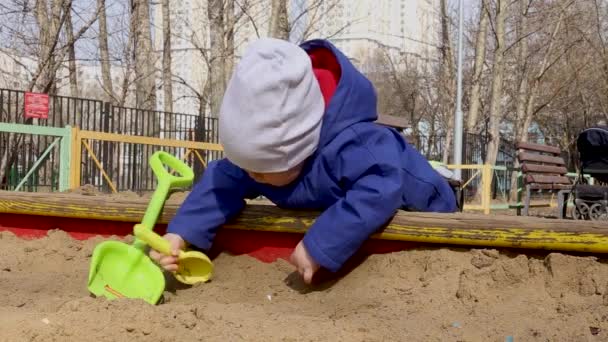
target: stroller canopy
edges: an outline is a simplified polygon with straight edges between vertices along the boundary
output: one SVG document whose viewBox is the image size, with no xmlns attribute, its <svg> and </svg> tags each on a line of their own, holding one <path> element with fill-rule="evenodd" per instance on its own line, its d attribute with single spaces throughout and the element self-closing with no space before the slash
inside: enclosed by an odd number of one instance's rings
<svg viewBox="0 0 608 342">
<path fill-rule="evenodd" d="M 599 180 L 604 181 L 608 178 L 608 126 L 597 126 L 586 129 L 580 133 L 577 139 L 577 148 L 579 152 L 581 172 L 589 175 Z"/>
</svg>

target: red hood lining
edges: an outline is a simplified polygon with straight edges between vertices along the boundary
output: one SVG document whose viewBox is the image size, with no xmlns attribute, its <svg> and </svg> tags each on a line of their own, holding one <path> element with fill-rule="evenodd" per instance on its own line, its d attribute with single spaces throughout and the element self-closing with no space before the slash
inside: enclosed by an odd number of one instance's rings
<svg viewBox="0 0 608 342">
<path fill-rule="evenodd" d="M 314 73 L 319 83 L 320 89 L 324 99 L 326 109 L 334 94 L 341 76 L 341 68 L 336 58 L 330 50 L 325 48 L 317 48 L 308 52 L 311 59 Z"/>
</svg>

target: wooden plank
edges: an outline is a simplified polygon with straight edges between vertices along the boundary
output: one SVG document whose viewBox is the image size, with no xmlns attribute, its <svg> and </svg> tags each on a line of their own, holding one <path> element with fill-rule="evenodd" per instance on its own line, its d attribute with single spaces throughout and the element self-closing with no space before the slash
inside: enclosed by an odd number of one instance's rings
<svg viewBox="0 0 608 342">
<path fill-rule="evenodd" d="M 506 216 L 491 216 L 476 214 L 446 214 L 399 212 L 388 225 L 372 236 L 373 239 L 379 239 L 429 243 L 473 246 L 527 248 L 599 253 L 608 253 L 608 222 L 555 220 L 538 218 Z M 74 217 L 91 219 L 98 218 L 128 222 L 138 222 L 142 218 L 147 202 L 142 200 L 130 200 L 118 197 L 65 194 L 14 193 L 0 192 L 0 214 L 5 212 L 27 215 Z M 320 213 L 307 211 L 282 210 L 274 206 L 255 204 L 249 206 L 239 215 L 221 229 L 248 230 L 266 232 L 305 233 Z M 178 203 L 168 202 L 159 223 L 166 223 L 175 212 Z M 88 232 L 87 227 L 83 227 L 84 232 Z"/>
<path fill-rule="evenodd" d="M 482 205 L 484 208 L 484 214 L 488 215 L 491 210 L 491 181 L 493 172 L 492 171 L 492 164 L 484 164 L 484 167 L 482 171 L 482 187 L 483 191 L 482 196 Z"/>
<path fill-rule="evenodd" d="M 86 140 L 82 140 L 82 143 L 89 155 L 89 156 L 94 162 L 98 169 L 102 174 L 108 184 L 114 193 L 117 193 L 118 191 L 110 178 L 104 169 L 101 163 L 96 156 Z"/>
<path fill-rule="evenodd" d="M 564 176 L 539 175 L 536 175 L 528 174 L 525 179 L 526 183 L 530 183 L 551 184 L 559 184 L 563 185 L 565 184 L 567 185 L 572 184 L 569 178 Z"/>
<path fill-rule="evenodd" d="M 404 117 L 395 116 L 391 115 L 378 115 L 378 119 L 377 119 L 376 123 L 387 126 L 400 129 L 404 129 L 408 127 L 409 127 L 409 125 L 408 120 Z"/>
<path fill-rule="evenodd" d="M 70 188 L 73 189 L 78 188 L 81 184 L 81 172 L 82 152 L 80 134 L 80 129 L 77 127 L 73 127 L 71 133 L 71 141 L 70 145 L 71 147 L 70 170 Z"/>
<path fill-rule="evenodd" d="M 140 144 L 173 147 L 179 147 L 202 150 L 219 151 L 223 151 L 223 147 L 219 144 L 177 140 L 156 138 L 155 137 L 135 136 L 101 132 L 87 131 L 81 130 L 79 134 L 81 139 L 92 139 L 96 140 L 120 142 Z"/>
<path fill-rule="evenodd" d="M 553 184 L 532 184 L 531 187 L 532 190 L 560 190 L 571 189 L 573 185 Z"/>
<path fill-rule="evenodd" d="M 568 172 L 566 168 L 562 166 L 541 165 L 537 164 L 523 163 L 522 166 L 522 172 L 527 173 L 542 173 L 553 174 L 564 175 Z"/>
<path fill-rule="evenodd" d="M 558 147 L 541 144 L 537 144 L 525 142 L 520 142 L 516 144 L 516 148 L 530 151 L 543 152 L 559 155 L 561 154 L 561 149 Z"/>
<path fill-rule="evenodd" d="M 406 212 L 400 211 L 387 225 L 371 238 L 428 243 L 480 246 L 526 248 L 603 253 L 608 253 L 608 222 L 555 220 L 538 218 L 506 216 L 491 216 L 476 214 L 447 214 Z M 0 213 L 11 213 L 25 215 L 72 217 L 130 222 L 139 222 L 143 216 L 147 204 L 146 200 L 131 200 L 114 196 L 91 196 L 72 194 L 15 193 L 3 191 L 0 194 Z M 223 229 L 229 229 L 294 233 L 304 234 L 318 216 L 320 212 L 306 211 L 283 210 L 271 205 L 252 204 L 233 220 L 225 225 Z M 166 223 L 174 214 L 179 204 L 171 201 L 166 204 L 159 223 Z"/>
<path fill-rule="evenodd" d="M 63 137 L 68 135 L 70 131 L 70 127 L 63 128 L 42 126 L 10 123 L 0 122 L 0 131 L 9 133 L 28 134 L 40 135 L 51 136 Z"/>
<path fill-rule="evenodd" d="M 107 195 L 85 195 L 69 193 L 36 193 L 0 191 L 0 212 L 7 213 L 63 217 L 86 218 L 128 222 L 140 222 L 149 203 L 144 199 L 137 199 L 126 197 Z M 546 230 L 570 232 L 608 234 L 608 222 L 594 221 L 580 221 L 549 219 L 541 218 L 460 213 L 448 214 L 399 211 L 386 228 L 407 226 L 421 228 L 425 227 L 456 228 L 470 230 L 494 230 L 499 229 Z M 287 231 L 302 232 L 310 226 L 320 213 L 315 211 L 288 210 L 265 204 L 249 204 L 242 214 L 226 226 L 234 228 L 274 231 Z M 167 223 L 175 214 L 180 202 L 168 199 L 158 223 Z"/>
<path fill-rule="evenodd" d="M 485 164 L 449 164 L 445 166 L 449 169 L 460 169 L 465 170 L 463 169 L 475 170 L 479 170 L 483 169 L 484 165 Z"/>
<path fill-rule="evenodd" d="M 521 163 L 526 161 L 540 163 L 556 165 L 561 166 L 565 165 L 563 158 L 543 155 L 538 154 L 534 153 L 522 152 L 518 152 L 518 158 Z"/>
</svg>

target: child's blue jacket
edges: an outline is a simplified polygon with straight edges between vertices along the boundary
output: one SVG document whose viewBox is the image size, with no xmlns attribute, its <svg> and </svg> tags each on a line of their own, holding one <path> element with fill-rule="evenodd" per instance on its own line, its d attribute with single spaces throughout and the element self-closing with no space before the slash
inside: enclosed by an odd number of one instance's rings
<svg viewBox="0 0 608 342">
<path fill-rule="evenodd" d="M 177 234 L 193 245 L 205 250 L 210 248 L 218 228 L 241 211 L 245 205 L 244 198 L 253 198 L 262 195 L 282 208 L 323 210 L 304 237 L 303 243 L 312 257 L 322 266 L 331 271 L 337 271 L 356 251 L 368 237 L 384 225 L 399 209 L 430 212 L 453 212 L 457 210 L 455 197 L 449 185 L 431 166 L 427 160 L 394 130 L 374 123 L 377 118 L 376 106 L 377 100 L 373 86 L 335 46 L 324 40 L 311 40 L 300 45 L 307 51 L 320 47 L 330 49 L 337 59 L 341 69 L 341 76 L 334 94 L 326 107 L 318 149 L 307 161 L 299 178 L 287 187 L 277 187 L 256 183 L 241 169 L 226 159 L 211 162 L 168 226 L 168 232 Z"/>
</svg>

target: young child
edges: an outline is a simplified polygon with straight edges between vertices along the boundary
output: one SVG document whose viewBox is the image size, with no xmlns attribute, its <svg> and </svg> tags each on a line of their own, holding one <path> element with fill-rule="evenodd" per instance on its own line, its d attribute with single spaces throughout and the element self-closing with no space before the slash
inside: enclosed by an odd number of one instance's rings
<svg viewBox="0 0 608 342">
<path fill-rule="evenodd" d="M 246 199 L 263 195 L 279 207 L 323 210 L 290 256 L 290 261 L 308 285 L 321 266 L 335 273 L 353 255 L 367 238 L 382 226 L 400 209 L 415 211 L 452 212 L 457 210 L 455 197 L 449 185 L 414 148 L 408 144 L 397 131 L 375 123 L 377 102 L 375 91 L 370 81 L 330 42 L 323 40 L 311 40 L 298 46 L 283 40 L 262 37 L 247 48 L 231 78 L 224 95 L 219 115 L 219 134 L 226 158 L 209 164 L 201 180 L 194 187 L 170 223 L 165 237 L 176 252 L 187 242 L 203 250 L 210 249 L 218 228 L 244 208 Z M 150 256 L 167 270 L 176 271 L 176 256 L 163 256 L 152 250 Z"/>
</svg>

